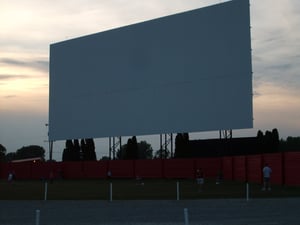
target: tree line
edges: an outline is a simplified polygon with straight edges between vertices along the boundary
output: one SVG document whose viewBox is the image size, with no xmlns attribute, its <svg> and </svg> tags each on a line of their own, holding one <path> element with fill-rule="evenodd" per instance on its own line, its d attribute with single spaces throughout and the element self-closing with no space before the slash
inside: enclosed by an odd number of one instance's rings
<svg viewBox="0 0 300 225">
<path fill-rule="evenodd" d="M 175 141 L 175 158 L 205 157 L 218 157 L 223 156 L 246 155 L 255 154 L 272 153 L 288 151 L 300 151 L 300 137 L 289 137 L 285 140 L 283 139 L 279 139 L 279 131 L 275 128 L 270 131 L 268 130 L 264 132 L 260 130 L 257 132 L 257 136 L 253 137 L 215 139 L 193 140 L 189 140 L 189 135 L 186 133 L 177 134 Z"/>
<path fill-rule="evenodd" d="M 256 137 L 237 138 L 217 139 L 191 140 L 190 141 L 188 133 L 177 133 L 175 140 L 175 149 L 173 157 L 168 149 L 160 149 L 156 151 L 153 151 L 152 146 L 145 141 L 137 142 L 136 135 L 128 139 L 127 143 L 121 146 L 116 153 L 116 159 L 121 159 L 125 160 L 130 159 L 142 159 L 165 158 L 182 158 L 205 157 L 214 157 L 238 155 L 243 155 L 269 153 L 292 151 L 300 151 L 300 137 L 287 137 L 287 139 L 279 139 L 279 132 L 275 127 L 273 130 L 264 132 L 259 130 Z M 97 160 L 96 151 L 94 140 L 90 138 L 91 139 L 71 140 L 66 140 L 62 156 L 62 161 L 78 161 L 82 160 L 86 161 Z M 43 147 L 35 145 L 25 146 L 19 149 L 15 152 L 7 152 L 6 148 L 0 143 L 0 162 L 8 162 L 14 160 L 38 157 L 45 159 L 45 151 Z M 101 159 L 109 159 L 106 155 Z"/>
<path fill-rule="evenodd" d="M 97 160 L 94 141 L 92 138 L 88 138 L 90 139 L 81 139 L 80 144 L 78 139 L 70 140 L 66 140 L 65 147 L 64 151 L 63 149 L 62 161 L 81 161 L 79 160 L 90 161 Z"/>
<path fill-rule="evenodd" d="M 17 152 L 12 152 L 6 153 L 7 151 L 5 147 L 1 144 L 0 145 L 0 161 L 3 162 L 10 162 L 10 161 L 23 159 L 34 158 L 38 157 L 42 159 L 40 160 L 44 160 L 45 158 L 45 150 L 43 147 L 35 145 L 25 146 L 24 146 L 16 151 Z"/>
</svg>

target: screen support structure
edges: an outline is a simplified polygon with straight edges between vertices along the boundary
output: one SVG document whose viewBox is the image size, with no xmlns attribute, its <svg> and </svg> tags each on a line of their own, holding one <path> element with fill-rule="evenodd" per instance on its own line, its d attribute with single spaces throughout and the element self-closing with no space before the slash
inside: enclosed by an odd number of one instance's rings
<svg viewBox="0 0 300 225">
<path fill-rule="evenodd" d="M 109 159 L 116 159 L 117 146 L 118 147 L 119 145 L 119 149 L 121 152 L 122 144 L 122 137 L 120 136 L 118 137 L 109 137 Z"/>
<path fill-rule="evenodd" d="M 170 144 L 170 153 L 169 157 L 172 158 L 174 156 L 173 145 L 173 133 L 166 133 L 164 134 L 160 134 L 160 158 L 167 158 L 168 156 L 168 147 Z"/>
<path fill-rule="evenodd" d="M 231 139 L 232 137 L 232 129 L 228 129 L 230 130 L 219 130 L 219 135 L 220 139 Z"/>
<path fill-rule="evenodd" d="M 48 142 L 49 152 L 49 161 L 52 161 L 53 159 L 53 142 L 55 141 L 50 140 L 49 136 L 49 132 L 48 127 L 49 129 L 49 123 L 46 123 L 45 126 L 46 126 L 48 139 L 46 142 Z"/>
</svg>

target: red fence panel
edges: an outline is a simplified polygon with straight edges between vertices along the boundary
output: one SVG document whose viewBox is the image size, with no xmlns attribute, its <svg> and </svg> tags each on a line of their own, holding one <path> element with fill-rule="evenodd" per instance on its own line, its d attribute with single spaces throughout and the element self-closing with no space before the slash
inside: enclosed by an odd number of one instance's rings
<svg viewBox="0 0 300 225">
<path fill-rule="evenodd" d="M 84 169 L 83 165 L 84 166 L 83 162 L 62 162 L 61 166 L 62 172 L 62 178 L 67 179 L 81 179 L 85 177 Z"/>
<path fill-rule="evenodd" d="M 163 160 L 159 159 L 147 160 L 118 160 L 83 162 L 30 162 L 8 163 L 0 163 L 0 178 L 7 179 L 9 171 L 15 173 L 17 179 L 39 179 L 43 178 L 48 179 L 51 171 L 53 172 L 55 178 L 77 179 L 88 178 L 105 178 L 109 169 L 112 173 L 112 177 L 127 178 L 133 178 L 137 176 L 148 178 L 194 178 L 196 169 L 202 168 L 206 177 L 216 177 L 220 169 L 222 169 L 224 180 L 237 180 L 244 181 L 247 179 L 252 182 L 262 182 L 262 169 L 265 163 L 268 163 L 273 170 L 271 178 L 271 182 L 275 184 L 300 185 L 300 152 L 288 152 L 286 153 L 275 153 L 259 155 L 240 156 L 216 158 L 177 159 L 169 159 Z"/>
<path fill-rule="evenodd" d="M 223 157 L 222 160 L 222 168 L 223 176 L 225 180 L 233 180 L 233 157 Z"/>
<path fill-rule="evenodd" d="M 245 181 L 246 179 L 246 157 L 244 156 L 234 156 L 233 159 L 233 169 L 234 167 L 233 174 L 233 179 L 236 180 L 241 181 Z"/>
<path fill-rule="evenodd" d="M 200 159 L 195 159 L 196 162 L 195 167 L 196 165 L 196 169 L 202 168 L 202 169 L 204 173 L 205 177 L 216 178 L 222 168 L 222 159 L 220 158 L 198 158 Z"/>
<path fill-rule="evenodd" d="M 247 163 L 247 175 L 248 181 L 253 182 L 261 183 L 262 179 L 262 156 L 260 155 L 251 155 L 246 157 Z"/>
<path fill-rule="evenodd" d="M 108 161 L 101 160 L 103 161 L 85 161 L 83 165 L 83 167 L 84 173 L 86 178 L 94 179 L 99 178 L 106 178 L 107 176 L 108 165 Z"/>
<path fill-rule="evenodd" d="M 268 154 L 264 154 L 262 155 L 263 159 L 263 163 L 262 168 L 267 163 L 270 167 L 272 170 L 271 179 L 271 183 L 278 184 L 282 184 L 283 181 L 282 176 L 283 176 L 282 171 L 282 154 L 280 153 L 270 153 Z M 261 172 L 262 174 L 262 170 L 261 168 Z"/>
<path fill-rule="evenodd" d="M 9 168 L 9 164 L 7 163 L 0 163 L 0 179 L 7 179 L 8 177 L 9 171 L 10 173 Z"/>
<path fill-rule="evenodd" d="M 131 178 L 135 177 L 134 166 L 134 160 L 110 160 L 108 166 L 108 170 L 110 170 L 112 174 L 112 177 L 117 178 Z"/>
<path fill-rule="evenodd" d="M 21 162 L 19 163 L 8 163 L 8 168 L 9 172 L 11 172 L 15 174 L 15 178 L 18 179 L 30 179 L 31 177 L 31 162 Z"/>
<path fill-rule="evenodd" d="M 135 160 L 135 175 L 136 177 L 147 178 L 162 178 L 163 176 L 163 160 L 159 159 L 154 159 L 152 160 Z"/>
<path fill-rule="evenodd" d="M 194 178 L 195 168 L 193 159 L 171 159 L 167 160 L 164 160 L 164 174 L 163 174 L 165 178 Z"/>
<path fill-rule="evenodd" d="M 288 152 L 284 154 L 285 176 L 285 184 L 290 185 L 300 185 L 300 152 Z"/>
<path fill-rule="evenodd" d="M 59 166 L 57 163 L 49 162 L 50 163 L 43 162 L 33 162 L 35 163 L 31 163 L 31 177 L 29 178 L 36 179 L 49 179 L 50 177 L 50 173 L 52 172 L 54 176 L 54 178 L 56 178 L 60 175 L 58 174 Z"/>
</svg>

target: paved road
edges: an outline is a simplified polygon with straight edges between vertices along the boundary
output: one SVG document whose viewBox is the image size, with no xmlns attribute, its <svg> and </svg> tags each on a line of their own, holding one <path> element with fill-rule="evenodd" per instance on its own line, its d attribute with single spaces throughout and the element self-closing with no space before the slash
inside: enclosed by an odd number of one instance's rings
<svg viewBox="0 0 300 225">
<path fill-rule="evenodd" d="M 0 225 L 36 225 L 36 209 L 40 210 L 40 225 L 100 225 L 104 224 L 111 225 L 174 225 L 185 224 L 184 208 L 188 209 L 189 225 L 300 225 L 300 198 L 295 198 L 291 199 L 253 199 L 248 201 L 241 199 L 196 200 L 166 201 L 114 201 L 110 202 L 106 201 L 0 201 Z"/>
</svg>

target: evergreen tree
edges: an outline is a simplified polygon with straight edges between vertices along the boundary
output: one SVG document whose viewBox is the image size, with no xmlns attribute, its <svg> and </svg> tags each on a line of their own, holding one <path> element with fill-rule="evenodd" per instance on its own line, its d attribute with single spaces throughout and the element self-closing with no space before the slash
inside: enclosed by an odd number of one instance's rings
<svg viewBox="0 0 300 225">
<path fill-rule="evenodd" d="M 138 159 L 139 153 L 138 149 L 138 145 L 137 141 L 136 136 L 133 136 L 132 139 L 132 152 L 133 156 L 132 154 L 132 159 Z"/>
<path fill-rule="evenodd" d="M 127 142 L 127 144 L 126 151 L 124 155 L 124 159 L 133 159 L 134 153 L 133 142 L 131 138 L 129 138 Z"/>
<path fill-rule="evenodd" d="M 1 162 L 5 161 L 6 157 L 5 158 L 6 154 L 6 149 L 1 143 L 0 146 L 0 162 Z"/>
<path fill-rule="evenodd" d="M 73 161 L 73 148 L 74 148 L 72 140 L 66 140 L 64 152 L 63 150 L 63 154 L 62 161 Z"/>
<path fill-rule="evenodd" d="M 77 140 L 76 138 L 73 142 L 73 150 L 72 155 L 73 161 L 79 161 L 80 159 L 80 152 L 81 150 L 79 142 L 78 138 Z"/>
<path fill-rule="evenodd" d="M 89 139 L 85 139 L 85 157 L 83 157 L 87 160 L 94 161 L 92 160 L 97 160 L 96 156 L 95 147 L 94 140 L 91 138 L 87 138 Z"/>
<path fill-rule="evenodd" d="M 175 158 L 190 157 L 189 144 L 189 134 L 187 133 L 179 133 L 176 135 L 175 142 Z"/>
<path fill-rule="evenodd" d="M 279 150 L 279 133 L 277 129 L 275 127 L 272 131 L 272 148 L 273 152 L 278 152 Z"/>
<path fill-rule="evenodd" d="M 87 161 L 87 155 L 86 144 L 84 139 L 81 139 L 80 145 L 81 151 L 81 159 L 85 161 L 86 159 Z"/>
</svg>

